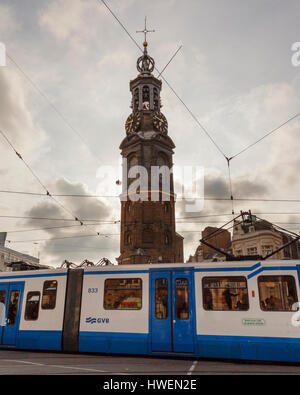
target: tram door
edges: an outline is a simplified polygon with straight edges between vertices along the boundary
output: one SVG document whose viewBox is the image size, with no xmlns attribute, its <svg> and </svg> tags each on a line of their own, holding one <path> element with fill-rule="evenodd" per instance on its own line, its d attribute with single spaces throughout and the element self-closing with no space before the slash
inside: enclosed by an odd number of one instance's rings
<svg viewBox="0 0 300 395">
<path fill-rule="evenodd" d="M 155 271 L 151 272 L 151 335 L 152 351 L 194 353 L 194 310 L 193 308 L 194 298 L 192 290 L 193 284 L 192 272 L 187 270 L 175 271 Z"/>
<path fill-rule="evenodd" d="M 0 284 L 0 325 L 1 345 L 16 345 L 17 334 L 19 327 L 21 305 L 22 301 L 24 285 L 23 283 L 11 283 L 9 284 Z"/>
</svg>

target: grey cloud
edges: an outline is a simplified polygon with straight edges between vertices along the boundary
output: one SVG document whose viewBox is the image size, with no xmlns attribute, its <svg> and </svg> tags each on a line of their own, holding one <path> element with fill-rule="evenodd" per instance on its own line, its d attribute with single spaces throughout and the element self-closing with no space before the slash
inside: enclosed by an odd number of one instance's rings
<svg viewBox="0 0 300 395">
<path fill-rule="evenodd" d="M 118 233 L 119 229 L 118 225 L 114 225 L 80 226 L 77 222 L 37 220 L 29 219 L 26 226 L 33 228 L 41 228 L 61 226 L 78 225 L 77 227 L 68 227 L 57 229 L 49 229 L 45 230 L 37 236 L 33 236 L 37 239 L 47 239 L 50 235 L 50 241 L 40 242 L 40 249 L 42 258 L 52 262 L 56 266 L 61 263 L 64 259 L 80 262 L 86 258 L 91 259 L 96 259 L 108 255 L 110 260 L 118 255 L 118 236 L 98 236 L 97 232 L 104 235 L 108 233 L 113 234 Z M 81 219 L 92 219 L 107 220 L 110 216 L 110 210 L 108 206 L 99 200 L 92 198 L 66 198 L 58 197 L 56 198 Z M 56 218 L 72 218 L 62 208 L 53 201 L 49 200 L 40 202 L 27 211 L 25 215 L 33 217 Z M 76 194 L 85 195 L 90 194 L 82 183 L 73 183 L 65 179 L 59 179 L 51 185 L 57 194 Z M 65 236 L 65 239 L 51 241 L 51 238 L 60 238 Z M 68 237 L 79 236 L 74 238 Z"/>
</svg>

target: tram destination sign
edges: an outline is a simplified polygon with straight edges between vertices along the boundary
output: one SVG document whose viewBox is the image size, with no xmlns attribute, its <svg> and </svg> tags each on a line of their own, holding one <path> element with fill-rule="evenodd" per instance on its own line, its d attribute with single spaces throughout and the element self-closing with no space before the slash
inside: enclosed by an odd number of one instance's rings
<svg viewBox="0 0 300 395">
<path fill-rule="evenodd" d="M 261 326 L 265 325 L 265 320 L 263 319 L 250 319 L 246 318 L 242 320 L 242 324 L 248 326 Z"/>
</svg>

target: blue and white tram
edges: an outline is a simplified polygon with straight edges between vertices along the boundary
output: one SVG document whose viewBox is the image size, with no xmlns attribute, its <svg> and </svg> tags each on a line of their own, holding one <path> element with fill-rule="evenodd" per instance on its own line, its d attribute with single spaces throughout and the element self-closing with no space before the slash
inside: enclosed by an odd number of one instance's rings
<svg viewBox="0 0 300 395">
<path fill-rule="evenodd" d="M 79 269 L 61 269 L 0 273 L 0 305 L 3 314 L 0 329 L 0 348 L 51 350 L 70 352 L 90 352 L 128 354 L 159 355 L 275 361 L 300 362 L 300 314 L 298 310 L 300 275 L 300 261 L 252 261 L 182 264 L 170 264 L 111 266 Z"/>
</svg>

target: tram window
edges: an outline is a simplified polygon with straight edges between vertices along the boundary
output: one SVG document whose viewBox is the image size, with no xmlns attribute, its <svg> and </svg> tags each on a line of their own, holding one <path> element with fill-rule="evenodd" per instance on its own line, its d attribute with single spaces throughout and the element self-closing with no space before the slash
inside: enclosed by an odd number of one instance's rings
<svg viewBox="0 0 300 395">
<path fill-rule="evenodd" d="M 28 292 L 27 296 L 25 314 L 25 320 L 37 320 L 38 318 L 39 310 L 40 292 L 34 291 L 32 292 Z"/>
<path fill-rule="evenodd" d="M 42 309 L 54 309 L 56 304 L 57 285 L 57 281 L 55 280 L 53 281 L 46 281 L 44 282 L 43 291 L 42 301 L 41 305 Z"/>
<path fill-rule="evenodd" d="M 126 278 L 122 279 L 105 279 L 104 296 L 104 309 L 109 310 L 140 310 L 142 307 L 142 280 L 138 278 L 131 279 Z"/>
<path fill-rule="evenodd" d="M 248 310 L 249 306 L 247 282 L 245 277 L 231 276 L 233 277 L 204 277 L 202 281 L 203 297 L 203 306 L 205 310 L 220 311 L 235 311 Z"/>
<path fill-rule="evenodd" d="M 164 278 L 157 278 L 155 282 L 155 317 L 158 319 L 164 319 L 168 318 L 168 279 Z"/>
<path fill-rule="evenodd" d="M 259 276 L 258 279 L 259 292 L 260 302 L 260 306 L 263 311 L 295 311 L 298 309 L 293 309 L 293 304 L 298 302 L 295 280 L 293 276 Z"/>
<path fill-rule="evenodd" d="M 175 280 L 175 309 L 176 317 L 177 319 L 186 320 L 189 318 L 189 305 L 188 284 L 188 280 L 185 278 L 178 278 L 176 279 Z"/>
<path fill-rule="evenodd" d="M 10 295 L 9 308 L 8 307 L 7 318 L 7 326 L 14 325 L 16 321 L 18 304 L 19 300 L 19 291 L 12 291 Z"/>
</svg>

